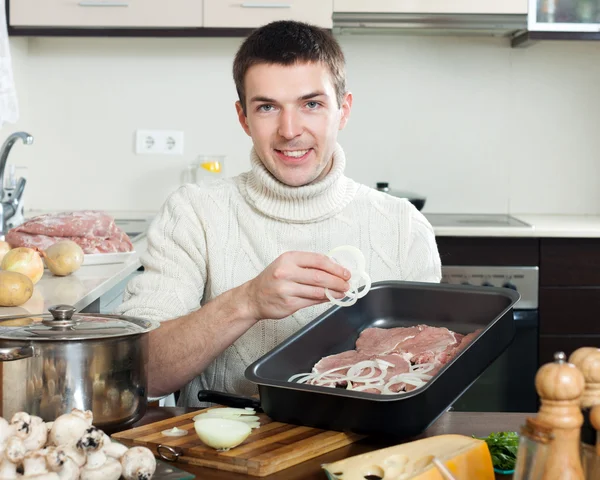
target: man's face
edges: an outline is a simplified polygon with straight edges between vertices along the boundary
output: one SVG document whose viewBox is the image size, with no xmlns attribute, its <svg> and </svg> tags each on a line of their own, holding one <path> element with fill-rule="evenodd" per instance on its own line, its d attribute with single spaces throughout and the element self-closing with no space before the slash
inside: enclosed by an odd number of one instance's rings
<svg viewBox="0 0 600 480">
<path fill-rule="evenodd" d="M 245 75 L 246 116 L 239 101 L 236 105 L 239 120 L 246 133 L 251 137 L 256 151 L 266 168 L 281 182 L 291 186 L 302 186 L 323 178 L 330 170 L 338 133 L 346 124 L 350 113 L 352 98 L 351 93 L 346 93 L 342 105 L 338 106 L 335 90 L 328 67 L 320 63 L 300 63 L 292 65 L 264 64 L 253 65 Z"/>
</svg>

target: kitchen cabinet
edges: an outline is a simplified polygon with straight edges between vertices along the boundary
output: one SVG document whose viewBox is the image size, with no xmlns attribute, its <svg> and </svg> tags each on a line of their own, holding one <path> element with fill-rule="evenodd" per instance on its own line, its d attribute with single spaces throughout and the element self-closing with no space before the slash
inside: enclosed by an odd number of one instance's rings
<svg viewBox="0 0 600 480">
<path fill-rule="evenodd" d="M 540 242 L 540 341 L 539 354 L 541 363 L 552 361 L 553 353 L 558 350 L 563 350 L 567 355 L 577 348 L 584 346 L 595 346 L 600 348 L 600 318 L 598 314 L 600 310 L 600 239 L 572 238 L 542 238 Z"/>
<path fill-rule="evenodd" d="M 204 27 L 211 28 L 255 28 L 272 21 L 289 19 L 311 23 L 326 28 L 332 28 L 333 0 L 273 0 L 243 1 L 237 2 L 218 0 L 204 0 Z"/>
<path fill-rule="evenodd" d="M 203 23 L 203 0 L 170 0 L 166 2 L 162 0 L 14 0 L 9 2 L 9 23 L 11 27 L 44 27 L 95 28 L 99 27 L 130 28 L 178 28 L 201 27 Z"/>
<path fill-rule="evenodd" d="M 522 0 L 368 0 L 334 0 L 334 12 L 361 13 L 443 13 L 470 14 L 526 14 L 528 10 L 528 0 Z"/>
</svg>

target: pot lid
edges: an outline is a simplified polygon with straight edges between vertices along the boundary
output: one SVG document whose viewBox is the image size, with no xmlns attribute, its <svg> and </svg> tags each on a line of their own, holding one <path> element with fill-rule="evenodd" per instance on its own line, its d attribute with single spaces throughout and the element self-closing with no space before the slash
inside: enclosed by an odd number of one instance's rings
<svg viewBox="0 0 600 480">
<path fill-rule="evenodd" d="M 43 341 L 72 340 L 87 340 L 111 338 L 140 334 L 148 332 L 158 327 L 159 322 L 134 317 L 104 314 L 75 313 L 75 308 L 69 305 L 55 305 L 48 308 L 50 314 L 28 315 L 0 318 L 0 339 L 15 340 Z"/>
</svg>

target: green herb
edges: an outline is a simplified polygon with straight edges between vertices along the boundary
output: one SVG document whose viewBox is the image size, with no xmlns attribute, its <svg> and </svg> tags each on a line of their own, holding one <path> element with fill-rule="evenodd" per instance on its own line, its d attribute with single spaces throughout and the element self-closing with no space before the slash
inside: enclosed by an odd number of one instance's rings
<svg viewBox="0 0 600 480">
<path fill-rule="evenodd" d="M 493 433 L 486 437 L 474 437 L 485 441 L 487 444 L 490 451 L 494 468 L 501 470 L 513 470 L 515 466 L 519 442 L 519 436 L 517 432 L 499 432 Z"/>
</svg>

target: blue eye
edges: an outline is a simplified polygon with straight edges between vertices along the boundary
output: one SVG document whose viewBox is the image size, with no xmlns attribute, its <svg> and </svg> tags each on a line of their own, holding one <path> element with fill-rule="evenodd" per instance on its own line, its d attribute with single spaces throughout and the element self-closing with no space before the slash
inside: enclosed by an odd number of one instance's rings
<svg viewBox="0 0 600 480">
<path fill-rule="evenodd" d="M 259 106 L 259 110 L 264 112 L 268 112 L 272 110 L 274 105 L 266 104 L 264 105 Z"/>
<path fill-rule="evenodd" d="M 306 104 L 306 106 L 310 109 L 315 109 L 319 106 L 318 102 L 314 101 L 311 101 Z"/>
</svg>

